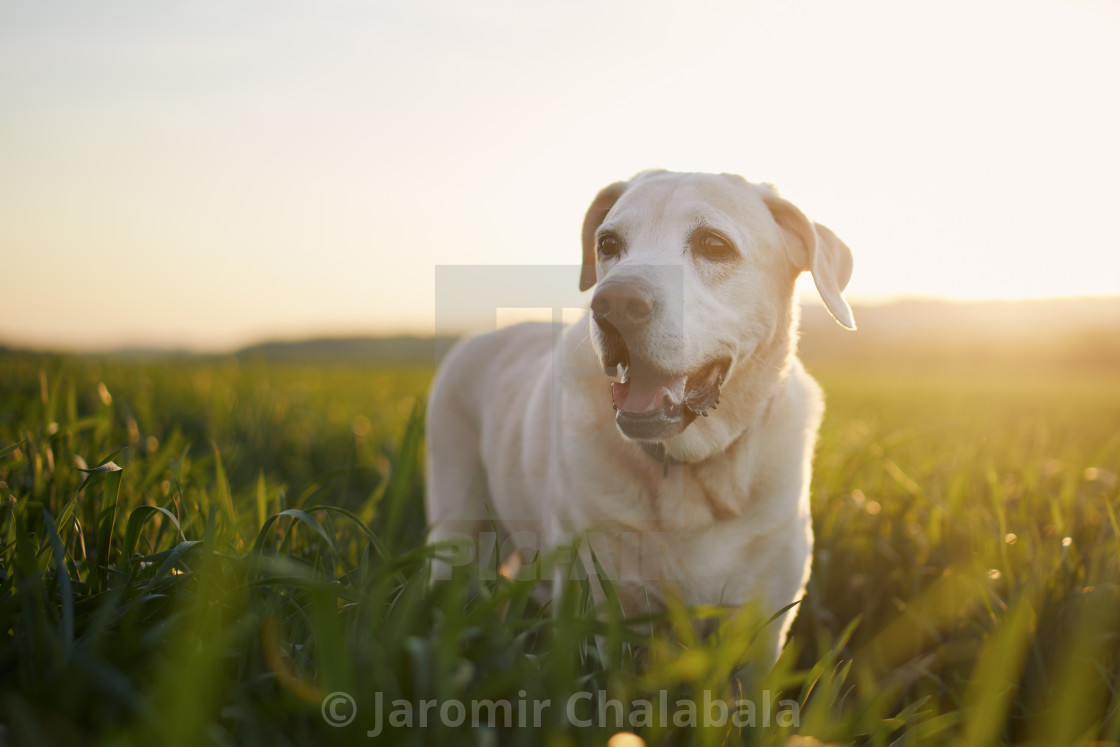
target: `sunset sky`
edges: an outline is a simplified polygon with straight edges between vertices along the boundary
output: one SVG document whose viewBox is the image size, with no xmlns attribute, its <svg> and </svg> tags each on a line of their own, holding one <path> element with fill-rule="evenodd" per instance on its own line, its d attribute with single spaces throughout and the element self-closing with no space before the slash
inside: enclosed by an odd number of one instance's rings
<svg viewBox="0 0 1120 747">
<path fill-rule="evenodd" d="M 575 288 L 582 214 L 599 187 L 648 167 L 731 172 L 775 184 L 811 217 L 830 226 L 854 250 L 855 271 L 848 295 L 856 301 L 918 294 L 968 298 L 1120 293 L 1120 138 L 1120 4 L 1088 1 L 782 2 L 432 1 L 76 2 L 0 4 L 0 344 L 77 348 L 154 345 L 218 351 L 265 338 L 432 330 L 435 267 L 452 264 L 572 264 Z"/>
</svg>

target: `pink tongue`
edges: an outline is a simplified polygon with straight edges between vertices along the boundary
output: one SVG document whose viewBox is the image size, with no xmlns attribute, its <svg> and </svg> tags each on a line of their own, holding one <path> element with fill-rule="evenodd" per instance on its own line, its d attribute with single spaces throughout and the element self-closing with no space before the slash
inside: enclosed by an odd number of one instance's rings
<svg viewBox="0 0 1120 747">
<path fill-rule="evenodd" d="M 612 382 L 611 387 L 612 397 L 616 408 L 629 414 L 642 415 L 661 411 L 666 405 L 666 399 L 675 404 L 682 401 L 686 382 L 684 377 L 677 379 L 641 377 L 635 377 L 624 383 Z"/>
</svg>

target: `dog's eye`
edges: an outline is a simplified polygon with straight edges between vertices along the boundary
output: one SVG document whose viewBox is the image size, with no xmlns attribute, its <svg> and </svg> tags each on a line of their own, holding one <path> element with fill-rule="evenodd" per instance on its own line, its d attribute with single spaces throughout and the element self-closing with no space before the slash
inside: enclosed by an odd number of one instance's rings
<svg viewBox="0 0 1120 747">
<path fill-rule="evenodd" d="M 621 250 L 621 241 L 615 236 L 608 234 L 600 237 L 598 241 L 598 251 L 601 257 L 606 258 L 616 256 Z"/>
<path fill-rule="evenodd" d="M 714 260 L 727 259 L 733 256 L 735 252 L 734 246 L 728 240 L 717 234 L 710 232 L 704 232 L 697 236 L 694 241 L 694 247 L 696 251 L 706 258 Z"/>
</svg>

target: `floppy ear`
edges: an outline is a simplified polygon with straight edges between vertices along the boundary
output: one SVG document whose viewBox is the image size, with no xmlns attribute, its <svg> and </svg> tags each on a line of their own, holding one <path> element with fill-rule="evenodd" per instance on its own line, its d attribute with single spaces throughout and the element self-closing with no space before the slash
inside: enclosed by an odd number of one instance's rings
<svg viewBox="0 0 1120 747">
<path fill-rule="evenodd" d="M 593 286 L 597 282 L 596 271 L 596 231 L 605 219 L 610 210 L 629 185 L 628 182 L 620 181 L 611 184 L 601 190 L 591 204 L 585 216 L 582 228 L 582 266 L 580 282 L 580 290 L 585 291 Z"/>
<path fill-rule="evenodd" d="M 850 280 L 853 263 L 850 249 L 827 227 L 810 221 L 796 206 L 770 190 L 764 190 L 764 199 L 777 223 L 800 239 L 801 248 L 793 253 L 794 262 L 802 271 L 809 270 L 820 295 L 829 311 L 842 326 L 852 330 L 856 328 L 851 308 L 842 296 L 842 291 Z"/>
</svg>

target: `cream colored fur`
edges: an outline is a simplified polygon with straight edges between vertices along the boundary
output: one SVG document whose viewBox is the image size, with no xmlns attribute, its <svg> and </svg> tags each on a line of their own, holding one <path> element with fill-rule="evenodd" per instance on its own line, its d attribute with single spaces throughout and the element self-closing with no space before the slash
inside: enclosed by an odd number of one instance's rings
<svg viewBox="0 0 1120 747">
<path fill-rule="evenodd" d="M 756 605 L 768 615 L 801 598 L 808 579 L 813 540 L 809 506 L 811 460 L 824 406 L 821 391 L 796 358 L 797 309 L 793 285 L 801 271 L 810 271 L 829 310 L 845 327 L 854 328 L 851 311 L 841 295 L 851 272 L 851 252 L 827 229 L 812 222 L 771 187 L 728 175 L 644 172 L 631 180 L 608 185 L 593 202 L 584 224 L 583 290 L 606 280 L 640 279 L 654 289 L 659 314 L 630 344 L 668 371 L 689 371 L 722 356 L 731 361 L 717 409 L 652 447 L 626 438 L 618 428 L 596 328 L 589 314 L 564 330 L 548 324 L 524 324 L 460 342 L 446 358 L 433 385 L 428 412 L 428 511 L 433 541 L 456 546 L 449 563 L 468 562 L 473 556 L 461 544 L 496 527 L 504 547 L 546 553 L 583 535 L 586 541 L 575 571 L 587 572 L 588 546 L 601 560 L 629 613 L 660 606 L 671 596 L 691 605 Z M 731 240 L 737 255 L 730 261 L 710 262 L 687 249 L 697 225 L 714 227 Z M 607 259 L 596 256 L 596 240 L 607 231 L 625 237 L 625 252 Z M 776 657 L 794 615 L 791 611 L 770 627 L 768 658 Z M 437 562 L 434 575 L 447 576 L 447 566 Z"/>
</svg>

